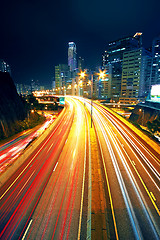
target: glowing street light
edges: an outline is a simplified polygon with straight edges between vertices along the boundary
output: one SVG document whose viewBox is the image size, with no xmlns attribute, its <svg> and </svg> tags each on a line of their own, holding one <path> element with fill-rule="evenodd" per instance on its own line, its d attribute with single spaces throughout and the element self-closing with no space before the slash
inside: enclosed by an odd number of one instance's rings
<svg viewBox="0 0 160 240">
<path fill-rule="evenodd" d="M 78 73 L 79 77 L 79 81 L 78 86 L 80 86 L 82 89 L 84 77 L 85 78 L 87 75 L 85 71 L 80 71 L 82 72 Z M 83 97 L 84 99 L 84 95 L 83 93 Z M 81 96 L 80 92 L 79 93 Z M 84 104 L 85 106 L 85 101 Z M 84 89 L 83 90 L 84 92 Z"/>
<path fill-rule="evenodd" d="M 100 79 L 104 79 L 107 75 L 105 69 L 104 71 L 100 70 L 99 74 L 98 72 L 99 78 Z"/>
<path fill-rule="evenodd" d="M 85 71 L 81 71 L 79 74 L 79 76 L 82 80 L 83 79 L 87 76 Z"/>
<path fill-rule="evenodd" d="M 101 71 L 103 70 L 99 70 L 98 77 L 99 75 L 98 79 L 99 77 L 98 87 L 99 85 L 99 91 L 98 98 L 100 98 L 100 81 L 106 78 L 107 75 L 105 70 Z"/>
</svg>

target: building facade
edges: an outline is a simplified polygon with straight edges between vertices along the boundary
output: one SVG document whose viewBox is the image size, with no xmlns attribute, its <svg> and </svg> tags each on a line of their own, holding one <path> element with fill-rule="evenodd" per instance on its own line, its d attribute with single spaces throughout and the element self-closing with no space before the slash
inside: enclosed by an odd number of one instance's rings
<svg viewBox="0 0 160 240">
<path fill-rule="evenodd" d="M 57 66 L 55 66 L 55 89 L 56 94 L 63 94 L 61 95 L 71 94 L 71 88 L 72 82 L 70 70 L 68 65 L 66 64 L 60 64 Z"/>
<path fill-rule="evenodd" d="M 142 37 L 140 32 L 138 35 L 138 33 L 133 36 L 131 36 L 114 41 L 109 43 L 107 50 L 103 55 L 102 57 L 103 67 L 105 67 L 109 64 L 111 65 L 112 71 L 111 69 L 112 74 L 111 79 L 111 91 L 110 95 L 112 100 L 116 102 L 118 102 L 120 97 L 121 91 L 122 68 L 123 58 L 123 53 L 130 50 L 134 49 L 138 49 L 141 44 L 142 40 L 141 39 Z"/>
<path fill-rule="evenodd" d="M 71 73 L 72 72 L 76 71 L 77 65 L 77 57 L 76 48 L 76 44 L 73 42 L 69 42 L 68 45 L 68 65 L 70 69 Z"/>
<path fill-rule="evenodd" d="M 153 40 L 152 45 L 152 59 L 151 74 L 151 85 L 153 85 L 160 84 L 160 36 L 158 37 L 157 37 Z"/>
<path fill-rule="evenodd" d="M 79 57 L 78 60 L 78 71 L 81 72 L 79 71 L 84 71 L 85 68 L 84 63 L 84 59 L 81 57 Z"/>
<path fill-rule="evenodd" d="M 138 102 L 141 98 L 144 98 L 145 90 L 145 79 L 147 66 L 147 62 L 149 55 L 148 51 L 147 51 L 143 48 L 138 48 L 140 49 L 135 49 L 130 51 L 124 52 L 123 56 L 122 75 L 121 92 L 121 96 L 119 100 L 120 102 L 125 103 L 134 103 Z"/>
<path fill-rule="evenodd" d="M 146 64 L 145 77 L 145 97 L 150 98 L 150 94 L 152 86 L 153 85 L 155 85 L 160 84 L 160 37 L 157 37 L 153 40 L 152 45 L 152 53 L 147 58 Z"/>
</svg>

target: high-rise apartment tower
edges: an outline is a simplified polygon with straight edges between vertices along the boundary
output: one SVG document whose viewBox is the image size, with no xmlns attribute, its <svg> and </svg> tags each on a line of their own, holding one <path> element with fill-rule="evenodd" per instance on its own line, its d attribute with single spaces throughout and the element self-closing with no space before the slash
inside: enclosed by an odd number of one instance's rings
<svg viewBox="0 0 160 240">
<path fill-rule="evenodd" d="M 77 62 L 76 57 L 77 53 L 76 55 L 76 44 L 73 42 L 69 42 L 68 45 L 69 45 L 68 50 L 68 66 L 70 67 L 70 71 L 72 72 L 76 70 L 77 66 Z"/>
</svg>

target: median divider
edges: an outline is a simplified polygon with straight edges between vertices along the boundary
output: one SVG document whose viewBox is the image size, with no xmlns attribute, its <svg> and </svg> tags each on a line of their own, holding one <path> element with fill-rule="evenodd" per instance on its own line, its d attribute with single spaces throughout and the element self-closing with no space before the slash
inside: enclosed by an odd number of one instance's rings
<svg viewBox="0 0 160 240">
<path fill-rule="evenodd" d="M 105 239 L 109 236 L 109 232 L 106 219 L 106 202 L 105 195 L 104 184 L 101 167 L 100 158 L 101 158 L 99 149 L 97 141 L 97 138 L 95 130 L 94 122 L 93 121 L 92 128 L 89 126 L 90 133 L 89 136 L 90 140 L 89 159 L 89 170 L 88 179 L 89 177 L 88 186 L 88 205 L 87 226 L 87 239 L 97 240 L 98 239 Z M 90 111 L 86 110 L 87 111 L 88 119 L 91 121 Z"/>
</svg>

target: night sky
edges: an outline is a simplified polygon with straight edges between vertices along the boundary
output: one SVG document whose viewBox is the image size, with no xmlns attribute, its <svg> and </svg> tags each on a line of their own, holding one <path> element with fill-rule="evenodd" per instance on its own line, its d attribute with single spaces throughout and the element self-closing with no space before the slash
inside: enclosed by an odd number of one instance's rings
<svg viewBox="0 0 160 240">
<path fill-rule="evenodd" d="M 11 67 L 13 80 L 17 83 L 29 83 L 32 79 L 36 80 L 38 79 L 41 85 L 50 84 L 54 73 L 54 66 L 60 63 L 67 63 L 68 41 L 74 41 L 77 46 L 77 54 L 85 59 L 86 67 L 93 68 L 101 64 L 101 56 L 106 48 L 108 42 L 127 36 L 133 35 L 137 32 L 143 32 L 143 42 L 145 47 L 150 47 L 152 42 L 153 38 L 160 34 L 160 0 L 99 0 L 17 0 L 15 1 L 11 0 L 1 1 L 0 26 L 0 58 L 6 61 Z"/>
</svg>

